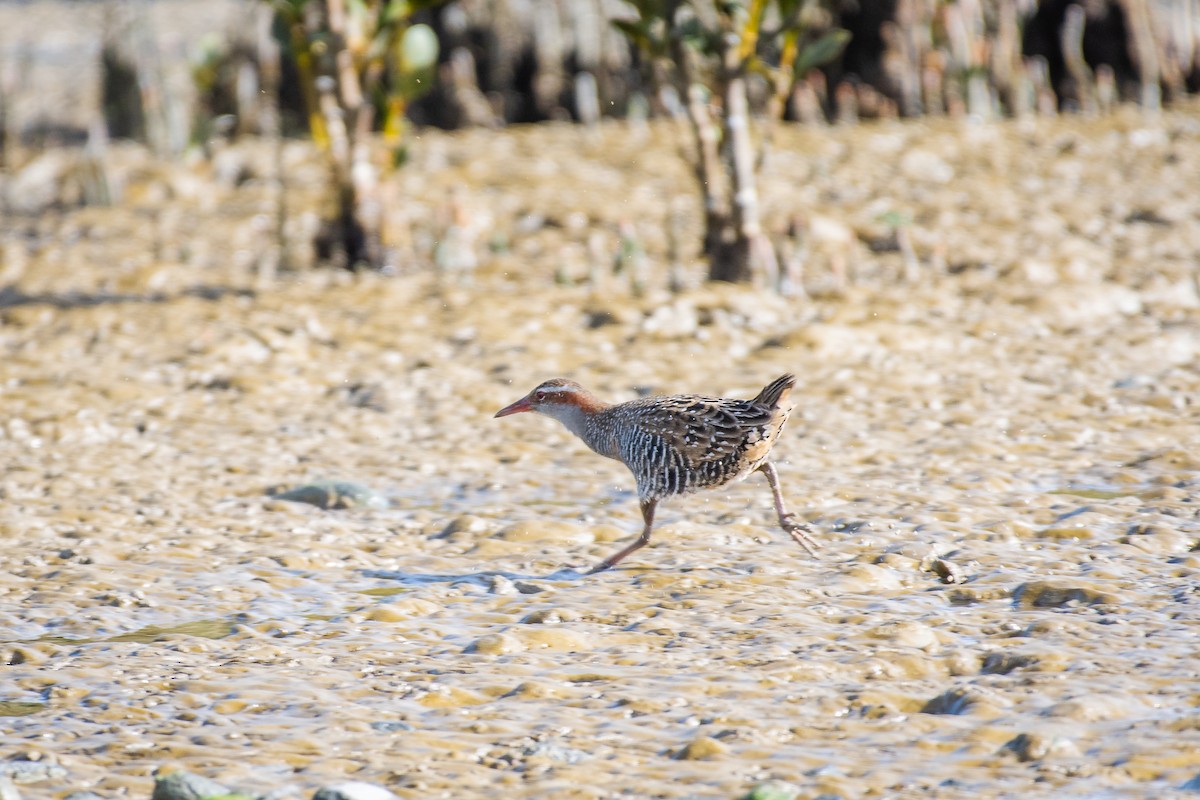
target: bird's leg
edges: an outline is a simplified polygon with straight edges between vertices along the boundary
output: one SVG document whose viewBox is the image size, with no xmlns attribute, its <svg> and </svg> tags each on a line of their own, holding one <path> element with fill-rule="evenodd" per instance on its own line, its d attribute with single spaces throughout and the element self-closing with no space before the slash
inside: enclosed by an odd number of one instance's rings
<svg viewBox="0 0 1200 800">
<path fill-rule="evenodd" d="M 765 474 L 773 494 L 774 503 L 781 527 L 812 556 L 816 556 L 816 549 L 820 545 L 809 535 L 811 529 L 786 510 L 776 471 L 772 463 L 766 462 L 757 468 Z"/>
<path fill-rule="evenodd" d="M 641 502 L 641 508 L 644 521 L 644 529 L 638 539 L 632 544 L 606 559 L 586 574 L 593 574 L 610 568 L 632 553 L 648 544 L 652 528 L 656 504 L 657 500 L 646 500 Z"/>
</svg>

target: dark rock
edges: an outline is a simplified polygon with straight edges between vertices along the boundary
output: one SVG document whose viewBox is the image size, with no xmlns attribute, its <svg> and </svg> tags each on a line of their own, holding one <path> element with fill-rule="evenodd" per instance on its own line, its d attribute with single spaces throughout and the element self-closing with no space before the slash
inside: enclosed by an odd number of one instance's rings
<svg viewBox="0 0 1200 800">
<path fill-rule="evenodd" d="M 226 798 L 232 795 L 231 790 L 221 784 L 207 778 L 184 771 L 175 771 L 164 774 L 156 774 L 152 800 L 208 800 L 212 798 Z"/>
<path fill-rule="evenodd" d="M 936 558 L 930 566 L 930 570 L 939 577 L 942 583 L 949 585 L 963 583 L 967 581 L 968 577 L 964 569 L 959 565 L 941 558 Z"/>
<path fill-rule="evenodd" d="M 322 481 L 296 487 L 273 495 L 275 499 L 309 504 L 325 510 L 362 507 L 379 509 L 387 508 L 389 504 L 387 499 L 368 487 L 357 483 L 341 481 Z"/>
<path fill-rule="evenodd" d="M 1007 674 L 1015 670 L 1038 664 L 1038 658 L 1032 655 L 1016 653 L 992 652 L 985 657 L 981 671 L 985 674 Z"/>
</svg>

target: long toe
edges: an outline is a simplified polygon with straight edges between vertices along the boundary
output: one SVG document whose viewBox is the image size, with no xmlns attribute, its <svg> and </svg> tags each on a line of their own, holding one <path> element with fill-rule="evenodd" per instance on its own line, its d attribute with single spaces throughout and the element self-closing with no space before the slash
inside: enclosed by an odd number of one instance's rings
<svg viewBox="0 0 1200 800">
<path fill-rule="evenodd" d="M 820 544 L 808 534 L 813 533 L 810 527 L 796 520 L 793 515 L 789 514 L 782 521 L 782 526 L 796 542 L 802 546 L 812 557 L 818 557 L 816 550 L 820 548 Z"/>
</svg>

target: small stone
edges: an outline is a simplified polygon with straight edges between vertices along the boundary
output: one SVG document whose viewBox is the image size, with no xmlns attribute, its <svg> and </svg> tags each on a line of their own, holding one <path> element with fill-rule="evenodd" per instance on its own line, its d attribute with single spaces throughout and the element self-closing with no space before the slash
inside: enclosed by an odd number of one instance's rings
<svg viewBox="0 0 1200 800">
<path fill-rule="evenodd" d="M 728 747 L 714 738 L 706 736 L 699 736 L 676 753 L 675 758 L 679 760 L 697 761 L 702 760 L 712 760 L 722 756 L 728 752 Z"/>
<path fill-rule="evenodd" d="M 438 611 L 442 608 L 430 601 L 419 598 L 404 598 L 388 603 L 383 603 L 372 608 L 366 615 L 367 620 L 382 622 L 395 622 L 406 621 L 416 617 L 428 616 Z"/>
<path fill-rule="evenodd" d="M 366 508 L 383 509 L 389 507 L 389 501 L 384 497 L 365 485 L 344 481 L 321 481 L 293 488 L 274 495 L 274 499 L 309 504 L 324 510 L 331 510 L 355 508 Z"/>
<path fill-rule="evenodd" d="M 1141 699 L 1128 695 L 1117 693 L 1087 694 L 1053 704 L 1043 712 L 1046 716 L 1073 720 L 1088 723 L 1133 717 L 1145 712 L 1145 704 Z"/>
<path fill-rule="evenodd" d="M 1160 555 L 1186 552 L 1193 547 L 1193 542 L 1189 536 L 1181 531 L 1154 524 L 1138 523 L 1129 527 L 1126 535 L 1119 540 L 1123 543 L 1132 545 L 1149 554 Z"/>
<path fill-rule="evenodd" d="M 592 649 L 592 642 L 585 634 L 560 625 L 538 625 L 523 627 L 514 631 L 524 645 L 531 649 L 541 649 L 564 652 L 580 652 Z"/>
<path fill-rule="evenodd" d="M 585 544 L 593 542 L 592 534 L 579 525 L 564 521 L 540 520 L 529 520 L 512 524 L 495 533 L 495 538 L 505 541 L 519 543 L 553 541 L 576 544 Z"/>
<path fill-rule="evenodd" d="M 839 589 L 843 591 L 866 594 L 877 591 L 887 591 L 900 589 L 903 585 L 898 573 L 889 567 L 872 564 L 859 563 L 848 567 L 836 581 Z"/>
<path fill-rule="evenodd" d="M 1079 756 L 1079 751 L 1073 742 L 1065 738 L 1054 736 L 1047 736 L 1040 733 L 1021 733 L 1006 743 L 1001 750 L 1012 751 L 1020 762 L 1038 761 L 1050 756 Z"/>
<path fill-rule="evenodd" d="M 397 796 L 385 788 L 376 785 L 358 781 L 348 781 L 320 789 L 313 795 L 313 800 L 398 800 Z"/>
<path fill-rule="evenodd" d="M 935 648 L 939 643 L 936 632 L 930 626 L 911 620 L 887 622 L 871 630 L 870 635 L 874 638 L 886 640 L 900 646 L 929 651 Z"/>
<path fill-rule="evenodd" d="M 960 566 L 954 563 L 944 559 L 938 558 L 933 561 L 930 568 L 931 571 L 938 576 L 942 583 L 948 585 L 965 583 L 968 577 L 964 569 Z"/>
<path fill-rule="evenodd" d="M 411 724 L 403 721 L 377 721 L 370 723 L 370 727 L 374 730 L 385 733 L 390 733 L 412 731 L 415 729 Z"/>
<path fill-rule="evenodd" d="M 386 388 L 380 383 L 351 383 L 343 388 L 344 396 L 348 404 L 354 407 L 366 409 L 384 413 L 388 411 L 389 403 Z"/>
<path fill-rule="evenodd" d="M 510 634 L 502 633 L 484 635 L 468 646 L 466 652 L 487 655 L 504 655 L 522 652 L 526 649 L 525 645 L 518 639 Z"/>
<path fill-rule="evenodd" d="M 1011 707 L 1012 701 L 992 691 L 979 687 L 961 687 L 946 691 L 926 703 L 921 709 L 921 713 L 932 714 L 958 715 L 967 714 L 989 714 L 996 713 L 1001 709 Z"/>
<path fill-rule="evenodd" d="M 520 621 L 524 624 L 554 624 L 564 622 L 578 621 L 579 615 L 572 610 L 563 608 L 550 608 L 548 609 L 540 609 L 529 614 Z"/>
<path fill-rule="evenodd" d="M 1117 604 L 1121 601 L 1115 595 L 1081 584 L 1071 584 L 1047 581 L 1035 581 L 1022 584 L 1013 593 L 1014 604 L 1028 608 L 1061 608 L 1078 605 Z"/>
<path fill-rule="evenodd" d="M 525 756 L 546 758 L 546 759 L 571 765 L 577 764 L 589 758 L 590 754 L 583 750 L 545 742 L 539 742 L 523 748 L 522 752 Z"/>
<path fill-rule="evenodd" d="M 513 581 L 502 575 L 491 575 L 488 580 L 489 585 L 488 588 L 490 594 L 505 595 L 516 594 L 518 591 Z"/>
<path fill-rule="evenodd" d="M 800 787 L 788 782 L 776 780 L 770 780 L 756 785 L 744 796 L 743 800 L 793 800 L 799 795 Z"/>
<path fill-rule="evenodd" d="M 477 534 L 485 532 L 490 525 L 486 519 L 472 515 L 460 515 L 446 525 L 434 538 L 445 538 L 454 540 L 463 539 L 475 539 Z"/>
<path fill-rule="evenodd" d="M 156 773 L 152 800 L 207 800 L 231 795 L 231 790 L 221 784 L 207 778 L 185 771 L 164 772 L 161 768 Z"/>
<path fill-rule="evenodd" d="M 992 652 L 985 657 L 981 671 L 985 674 L 1007 674 L 1016 670 L 1038 664 L 1038 657 L 1029 654 L 1002 652 Z"/>
<path fill-rule="evenodd" d="M 0 776 L 7 777 L 15 784 L 29 784 L 52 780 L 57 780 L 66 777 L 67 771 L 59 765 L 42 761 L 18 760 L 13 760 L 0 764 Z"/>
<path fill-rule="evenodd" d="M 557 688 L 549 684 L 536 681 L 526 681 L 519 684 L 512 690 L 503 695 L 504 698 L 536 699 L 555 698 L 559 697 L 560 693 Z"/>
</svg>

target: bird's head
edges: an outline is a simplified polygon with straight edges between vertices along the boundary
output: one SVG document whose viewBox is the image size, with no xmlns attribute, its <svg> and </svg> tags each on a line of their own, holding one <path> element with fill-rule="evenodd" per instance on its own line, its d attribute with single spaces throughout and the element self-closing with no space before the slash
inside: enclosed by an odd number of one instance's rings
<svg viewBox="0 0 1200 800">
<path fill-rule="evenodd" d="M 556 378 L 541 383 L 524 397 L 498 411 L 494 416 L 499 417 L 530 411 L 561 419 L 567 414 L 573 414 L 581 410 L 587 412 L 595 411 L 601 404 L 579 384 L 568 379 Z"/>
</svg>

